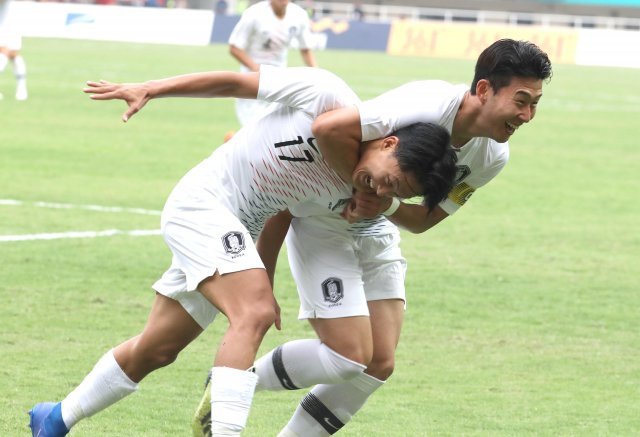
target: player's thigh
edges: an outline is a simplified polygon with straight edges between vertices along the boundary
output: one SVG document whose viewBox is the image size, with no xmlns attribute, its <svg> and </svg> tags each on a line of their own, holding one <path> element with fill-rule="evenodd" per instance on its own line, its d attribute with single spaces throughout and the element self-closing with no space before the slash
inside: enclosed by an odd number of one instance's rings
<svg viewBox="0 0 640 437">
<path fill-rule="evenodd" d="M 400 337 L 404 319 L 404 301 L 397 299 L 391 299 L 387 300 L 378 300 L 369 302 L 370 318 L 370 323 L 373 335 L 374 353 L 374 359 L 383 360 L 393 359 Z"/>
<path fill-rule="evenodd" d="M 276 303 L 268 276 L 265 270 L 253 268 L 234 272 L 221 275 L 217 273 L 201 282 L 198 289 L 209 301 L 227 316 L 232 323 L 236 320 L 242 320 L 253 319 L 258 321 L 264 318 L 273 321 L 275 313 Z"/>
<path fill-rule="evenodd" d="M 162 222 L 163 236 L 173 255 L 171 266 L 153 286 L 156 291 L 179 302 L 201 327 L 206 328 L 214 319 L 221 308 L 215 304 L 223 304 L 222 296 L 215 301 L 213 295 L 205 296 L 198 288 L 202 282 L 218 275 L 221 280 L 214 289 L 226 289 L 230 303 L 247 292 L 258 289 L 265 293 L 264 283 L 256 280 L 253 287 L 237 287 L 233 285 L 234 281 L 223 278 L 228 274 L 260 269 L 263 273 L 253 273 L 261 278 L 266 276 L 262 262 L 249 232 L 235 215 L 224 206 L 211 199 L 200 202 L 190 202 L 187 195 L 185 201 L 180 190 L 175 189 L 163 211 Z M 235 308 L 229 305 L 228 311 Z"/>
<path fill-rule="evenodd" d="M 314 226 L 312 220 L 295 218 L 292 222 L 286 240 L 289 263 L 292 275 L 296 283 L 300 301 L 299 319 L 309 319 L 313 318 L 330 319 L 349 317 L 367 317 L 369 313 L 364 293 L 361 270 L 352 238 L 335 231 Z"/>
<path fill-rule="evenodd" d="M 326 319 L 318 318 L 309 319 L 309 322 L 314 329 L 319 339 L 334 351 L 352 360 L 367 365 L 371 360 L 374 347 L 370 322 L 369 317 L 361 316 L 347 317 Z"/>
</svg>

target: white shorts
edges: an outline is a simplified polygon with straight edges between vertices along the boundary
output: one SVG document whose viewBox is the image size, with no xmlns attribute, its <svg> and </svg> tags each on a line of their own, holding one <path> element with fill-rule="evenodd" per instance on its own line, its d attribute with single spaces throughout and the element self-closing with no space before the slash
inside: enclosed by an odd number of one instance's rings
<svg viewBox="0 0 640 437">
<path fill-rule="evenodd" d="M 367 301 L 390 299 L 400 299 L 406 302 L 404 282 L 406 273 L 406 260 L 402 257 L 399 245 L 400 237 L 398 232 L 376 237 L 354 237 L 341 230 L 330 230 L 314 225 L 312 216 L 306 218 L 294 218 L 286 238 L 289 263 L 293 277 L 296 282 L 300 301 L 299 319 L 318 318 L 336 318 L 369 315 Z"/>
<path fill-rule="evenodd" d="M 22 38 L 20 34 L 16 32 L 14 32 L 9 29 L 0 29 L 0 47 L 5 47 L 12 51 L 20 51 L 22 47 Z"/>
<path fill-rule="evenodd" d="M 163 236 L 173 255 L 171 266 L 153 286 L 157 292 L 179 302 L 203 329 L 212 322 L 219 311 L 197 290 L 199 283 L 216 272 L 222 274 L 264 267 L 249 232 L 232 212 L 223 205 L 210 198 L 203 200 L 179 184 L 169 197 L 162 214 L 161 224 Z"/>
</svg>

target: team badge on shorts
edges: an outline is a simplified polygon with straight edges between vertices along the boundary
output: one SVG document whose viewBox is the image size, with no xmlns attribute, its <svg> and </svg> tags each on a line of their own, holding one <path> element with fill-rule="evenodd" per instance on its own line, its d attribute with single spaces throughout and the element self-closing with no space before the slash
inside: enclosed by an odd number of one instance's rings
<svg viewBox="0 0 640 437">
<path fill-rule="evenodd" d="M 245 249 L 245 243 L 243 234 L 237 231 L 233 231 L 226 234 L 222 237 L 222 240 L 225 251 L 230 254 L 237 254 Z"/>
<path fill-rule="evenodd" d="M 327 302 L 336 303 L 341 300 L 344 296 L 342 280 L 334 277 L 330 277 L 321 283 L 324 299 Z"/>
</svg>

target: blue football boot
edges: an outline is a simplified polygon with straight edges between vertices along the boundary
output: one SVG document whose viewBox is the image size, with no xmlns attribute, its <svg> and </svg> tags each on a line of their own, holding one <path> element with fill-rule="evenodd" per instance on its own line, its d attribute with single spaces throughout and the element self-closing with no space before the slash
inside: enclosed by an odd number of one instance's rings
<svg viewBox="0 0 640 437">
<path fill-rule="evenodd" d="M 67 435 L 69 431 L 66 426 L 62 418 L 61 411 L 61 403 L 46 402 L 37 404 L 29 411 L 30 421 L 29 425 L 32 432 L 32 437 L 61 437 Z"/>
</svg>

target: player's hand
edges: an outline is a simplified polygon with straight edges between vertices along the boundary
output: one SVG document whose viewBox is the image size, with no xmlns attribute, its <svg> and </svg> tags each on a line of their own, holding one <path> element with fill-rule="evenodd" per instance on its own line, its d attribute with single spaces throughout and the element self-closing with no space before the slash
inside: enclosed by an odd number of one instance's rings
<svg viewBox="0 0 640 437">
<path fill-rule="evenodd" d="M 125 123 L 132 116 L 142 109 L 150 99 L 148 88 L 144 83 L 121 84 L 109 82 L 101 79 L 99 82 L 87 81 L 87 87 L 83 89 L 83 92 L 90 94 L 90 98 L 94 100 L 107 100 L 118 99 L 123 100 L 127 103 L 128 107 L 127 111 L 123 114 L 122 119 Z"/>
<path fill-rule="evenodd" d="M 389 206 L 392 198 L 380 197 L 373 193 L 355 190 L 350 202 L 345 207 L 341 214 L 349 223 L 355 223 L 364 219 L 371 219 L 377 217 L 381 212 L 386 210 Z"/>
</svg>

